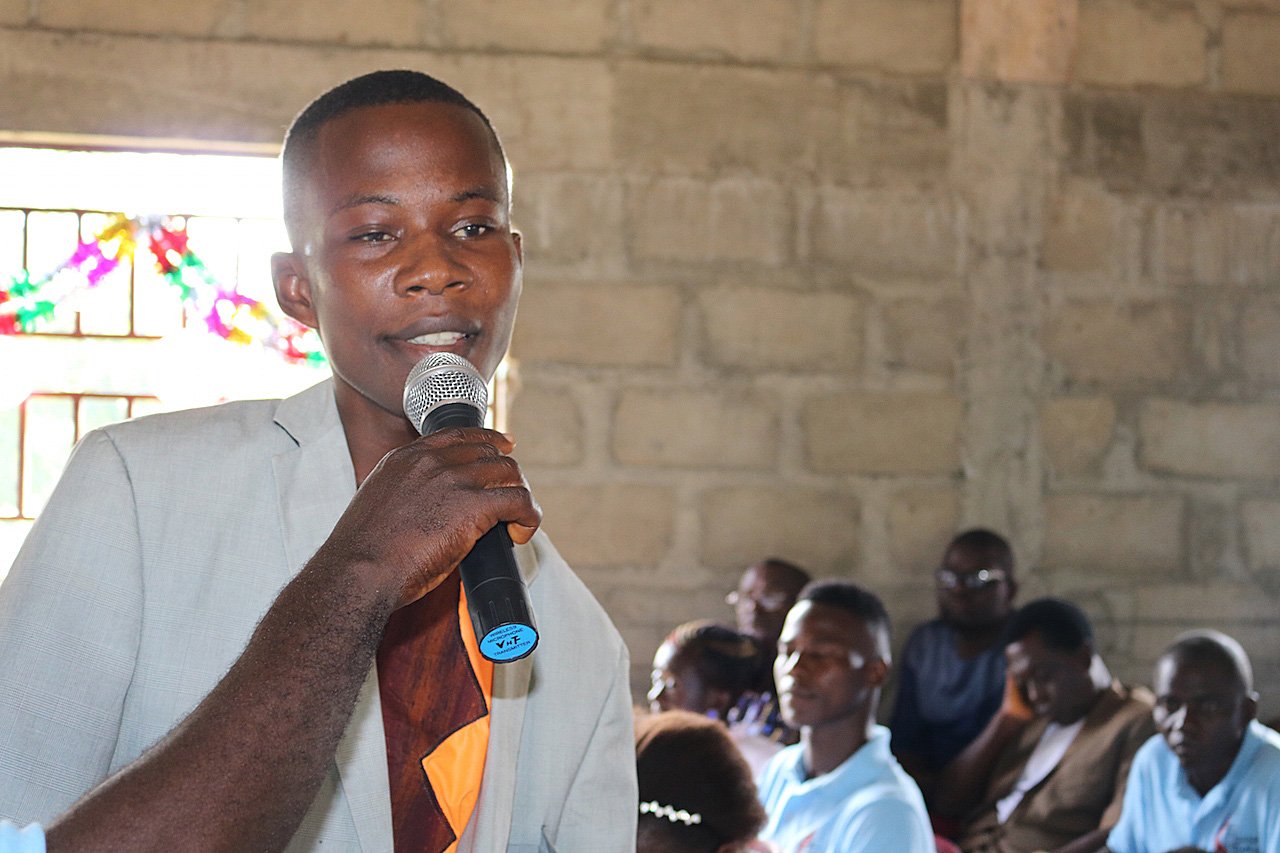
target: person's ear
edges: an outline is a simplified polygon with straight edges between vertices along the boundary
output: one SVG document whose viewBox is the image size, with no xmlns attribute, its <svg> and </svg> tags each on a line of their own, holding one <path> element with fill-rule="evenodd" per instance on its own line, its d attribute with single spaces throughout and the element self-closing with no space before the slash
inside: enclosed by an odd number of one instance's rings
<svg viewBox="0 0 1280 853">
<path fill-rule="evenodd" d="M 714 711 L 722 722 L 727 721 L 727 715 L 732 706 L 731 702 L 732 694 L 728 690 L 721 688 L 707 688 L 705 695 L 707 710 Z"/>
<path fill-rule="evenodd" d="M 513 229 L 512 234 L 517 260 L 523 266 L 523 256 L 522 233 Z"/>
<path fill-rule="evenodd" d="M 1246 723 L 1255 719 L 1257 714 L 1258 694 L 1251 692 L 1246 695 L 1241 707 L 1243 721 Z"/>
<path fill-rule="evenodd" d="M 272 255 L 271 268 L 273 283 L 279 305 L 288 316 L 308 327 L 318 329 L 310 283 L 303 260 L 293 252 L 279 252 Z"/>
<path fill-rule="evenodd" d="M 868 682 L 872 687 L 882 687 L 887 680 L 890 667 L 887 661 L 882 658 L 877 658 L 866 665 L 866 674 Z"/>
</svg>

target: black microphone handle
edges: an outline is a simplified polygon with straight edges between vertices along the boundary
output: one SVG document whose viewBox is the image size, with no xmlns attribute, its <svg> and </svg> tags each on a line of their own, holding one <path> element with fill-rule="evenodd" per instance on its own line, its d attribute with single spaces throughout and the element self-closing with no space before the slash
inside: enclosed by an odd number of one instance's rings
<svg viewBox="0 0 1280 853">
<path fill-rule="evenodd" d="M 498 663 L 515 661 L 532 653 L 538 642 L 538 635 L 526 587 L 520 575 L 506 523 L 499 523 L 480 538 L 460 564 L 459 571 L 467 599 L 468 608 L 480 652 L 485 658 Z M 449 427 L 477 427 L 483 425 L 483 412 L 468 403 L 447 403 L 438 406 L 425 416 L 421 431 L 425 436 Z"/>
</svg>

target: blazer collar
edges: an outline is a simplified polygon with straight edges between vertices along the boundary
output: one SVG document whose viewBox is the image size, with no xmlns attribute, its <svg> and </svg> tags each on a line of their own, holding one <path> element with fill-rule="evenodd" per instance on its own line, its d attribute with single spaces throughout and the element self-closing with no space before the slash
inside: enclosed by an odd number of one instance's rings
<svg viewBox="0 0 1280 853">
<path fill-rule="evenodd" d="M 275 421 L 296 443 L 273 458 L 286 555 L 291 575 L 296 574 L 322 545 L 349 504 L 356 489 L 354 469 L 333 394 L 332 380 L 327 380 L 279 403 Z M 367 676 L 358 695 L 355 710 L 338 745 L 335 760 L 341 784 L 362 849 L 369 851 L 391 850 L 393 841 L 386 753 L 375 667 Z"/>
</svg>

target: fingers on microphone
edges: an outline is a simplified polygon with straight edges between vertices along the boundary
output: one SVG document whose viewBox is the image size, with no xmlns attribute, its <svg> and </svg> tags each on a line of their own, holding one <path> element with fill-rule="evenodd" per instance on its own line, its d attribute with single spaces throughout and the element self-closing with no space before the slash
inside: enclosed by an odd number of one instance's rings
<svg viewBox="0 0 1280 853">
<path fill-rule="evenodd" d="M 485 489 L 485 495 L 495 515 L 494 524 L 505 520 L 509 525 L 509 531 L 514 541 L 524 542 L 531 538 L 541 522 L 541 510 L 526 487 L 521 485 Z"/>
<path fill-rule="evenodd" d="M 514 441 L 504 433 L 481 427 L 443 429 L 429 435 L 420 437 L 417 442 L 433 448 L 443 448 L 463 445 L 478 444 L 491 445 L 502 453 L 508 453 L 514 446 Z"/>
</svg>

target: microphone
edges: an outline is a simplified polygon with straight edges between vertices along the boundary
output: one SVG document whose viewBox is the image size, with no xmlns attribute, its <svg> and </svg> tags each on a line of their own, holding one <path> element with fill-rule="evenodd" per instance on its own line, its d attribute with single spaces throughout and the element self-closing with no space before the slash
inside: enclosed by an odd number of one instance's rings
<svg viewBox="0 0 1280 853">
<path fill-rule="evenodd" d="M 531 653 L 537 645 L 538 636 L 525 585 L 518 570 L 506 524 L 499 523 L 480 538 L 460 564 L 459 569 L 471 619 L 481 654 L 489 660 L 499 663 L 515 661 Z M 451 353 L 432 353 L 416 364 L 407 377 L 403 397 L 404 412 L 421 435 L 428 435 L 448 427 L 482 427 L 489 397 L 486 382 L 470 361 Z"/>
</svg>

